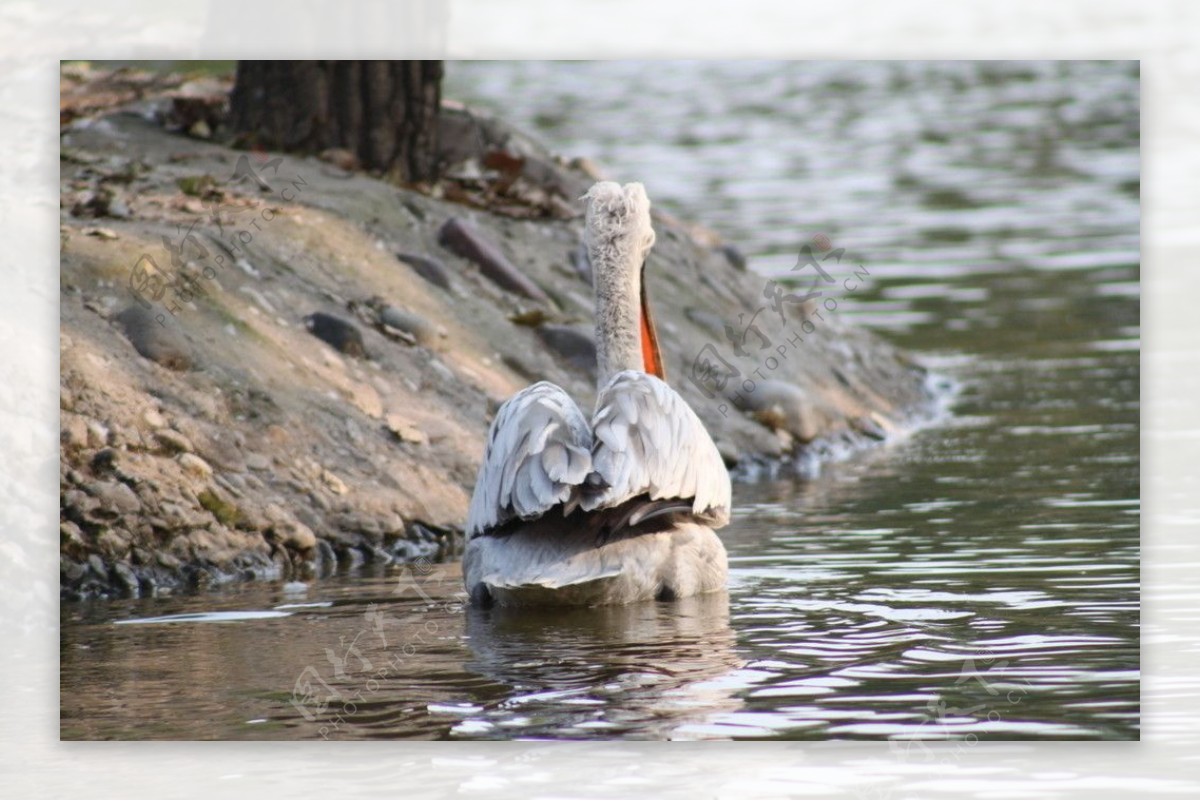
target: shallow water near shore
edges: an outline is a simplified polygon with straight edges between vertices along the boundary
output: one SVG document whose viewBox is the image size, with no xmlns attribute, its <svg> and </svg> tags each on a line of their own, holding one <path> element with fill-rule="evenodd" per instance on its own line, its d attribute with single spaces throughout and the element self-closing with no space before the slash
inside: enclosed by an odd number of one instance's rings
<svg viewBox="0 0 1200 801">
<path fill-rule="evenodd" d="M 449 64 L 446 95 L 491 104 L 565 153 L 592 155 L 621 178 L 643 178 L 660 208 L 709 224 L 740 247 L 763 276 L 788 274 L 800 246 L 819 233 L 847 251 L 828 294 L 842 320 L 873 327 L 959 387 L 945 418 L 895 442 L 839 462 L 734 486 L 734 522 L 721 532 L 730 554 L 731 583 L 725 595 L 612 609 L 547 612 L 460 609 L 457 566 L 425 565 L 346 575 L 304 586 L 263 583 L 153 600 L 62 604 L 61 737 L 142 739 L 890 738 L 916 754 L 920 739 L 1135 739 L 1139 737 L 1139 296 L 1137 77 L 1133 66 L 1094 64 L 797 64 L 513 64 Z M 866 274 L 848 286 L 850 263 Z"/>
</svg>

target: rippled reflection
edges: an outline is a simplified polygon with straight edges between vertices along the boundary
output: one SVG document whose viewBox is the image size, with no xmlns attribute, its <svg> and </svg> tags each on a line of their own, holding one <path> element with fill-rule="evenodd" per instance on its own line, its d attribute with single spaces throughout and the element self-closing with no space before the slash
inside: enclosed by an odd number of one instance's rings
<svg viewBox="0 0 1200 801">
<path fill-rule="evenodd" d="M 687 722 L 703 720 L 717 711 L 732 711 L 743 705 L 733 692 L 737 685 L 720 680 L 743 663 L 735 648 L 736 637 L 729 625 L 728 596 L 720 593 L 670 604 L 639 604 L 635 606 L 531 613 L 526 610 L 472 610 L 467 616 L 466 635 L 474 658 L 466 663 L 467 669 L 512 686 L 513 694 L 491 714 L 470 716 L 450 734 L 506 736 L 519 723 L 521 735 L 665 737 Z"/>
</svg>

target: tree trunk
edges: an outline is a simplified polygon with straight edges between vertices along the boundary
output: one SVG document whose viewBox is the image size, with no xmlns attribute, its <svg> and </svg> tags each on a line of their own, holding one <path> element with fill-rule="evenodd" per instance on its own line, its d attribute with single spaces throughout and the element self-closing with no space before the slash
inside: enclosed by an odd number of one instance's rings
<svg viewBox="0 0 1200 801">
<path fill-rule="evenodd" d="M 342 148 L 354 154 L 362 167 L 398 183 L 432 181 L 437 178 L 438 119 L 443 66 L 441 61 L 239 61 L 231 102 L 233 132 L 249 144 L 288 152 L 319 153 L 330 148 Z"/>
</svg>

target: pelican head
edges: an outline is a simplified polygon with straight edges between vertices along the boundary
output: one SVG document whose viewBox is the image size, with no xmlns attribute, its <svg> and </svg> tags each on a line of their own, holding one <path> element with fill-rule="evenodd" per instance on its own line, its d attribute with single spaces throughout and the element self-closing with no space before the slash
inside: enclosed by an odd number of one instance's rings
<svg viewBox="0 0 1200 801">
<path fill-rule="evenodd" d="M 602 387 L 613 375 L 624 370 L 640 370 L 664 379 L 665 373 L 643 279 L 646 260 L 656 238 L 650 221 L 650 202 L 642 183 L 631 183 L 621 186 L 614 182 L 598 182 L 584 196 L 587 206 L 584 240 L 592 267 L 596 300 L 596 332 L 599 382 Z"/>
</svg>

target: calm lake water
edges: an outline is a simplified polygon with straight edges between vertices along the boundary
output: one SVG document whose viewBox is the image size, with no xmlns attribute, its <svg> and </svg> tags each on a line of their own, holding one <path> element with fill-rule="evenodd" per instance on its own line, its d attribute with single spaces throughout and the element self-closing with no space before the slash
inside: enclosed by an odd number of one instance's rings
<svg viewBox="0 0 1200 801">
<path fill-rule="evenodd" d="M 62 605 L 62 738 L 376 739 L 636 738 L 640 739 L 893 738 L 898 749 L 920 749 L 915 739 L 1139 738 L 1139 103 L 1136 65 L 1087 63 L 448 64 L 446 95 L 499 109 L 564 153 L 589 155 L 622 180 L 643 180 L 658 206 L 708 224 L 742 248 L 764 275 L 788 271 L 800 246 L 823 233 L 871 277 L 838 297 L 840 314 L 913 351 L 959 388 L 943 418 L 896 443 L 796 476 L 736 484 L 734 522 L 721 532 L 732 562 L 729 593 L 674 603 L 568 612 L 463 611 L 457 565 L 356 574 L 303 586 L 258 584 L 182 598 Z"/>
</svg>

